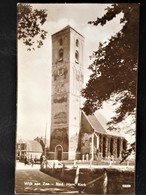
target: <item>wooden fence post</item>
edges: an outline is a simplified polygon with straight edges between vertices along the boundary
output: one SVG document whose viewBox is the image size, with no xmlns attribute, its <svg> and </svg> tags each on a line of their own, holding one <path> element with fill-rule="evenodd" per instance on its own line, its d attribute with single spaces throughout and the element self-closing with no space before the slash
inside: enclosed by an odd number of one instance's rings
<svg viewBox="0 0 146 195">
<path fill-rule="evenodd" d="M 77 165 L 76 171 L 74 183 L 76 185 L 78 185 L 79 175 L 79 167 Z"/>
<path fill-rule="evenodd" d="M 127 168 L 129 165 L 129 160 L 127 160 Z"/>
<path fill-rule="evenodd" d="M 108 178 L 106 169 L 104 169 L 103 178 L 103 195 L 106 195 L 107 193 L 107 188 L 108 182 Z"/>
<path fill-rule="evenodd" d="M 52 173 L 54 173 L 55 169 L 55 163 L 53 163 Z"/>
<path fill-rule="evenodd" d="M 64 176 L 65 165 L 64 163 L 61 171 L 61 177 L 65 177 Z"/>
<path fill-rule="evenodd" d="M 90 170 L 92 167 L 92 159 L 90 159 Z"/>
<path fill-rule="evenodd" d="M 76 160 L 74 160 L 74 164 L 73 167 L 76 167 L 76 163 L 77 165 Z"/>
<path fill-rule="evenodd" d="M 112 164 L 112 159 L 110 158 L 109 165 L 111 168 Z"/>
</svg>

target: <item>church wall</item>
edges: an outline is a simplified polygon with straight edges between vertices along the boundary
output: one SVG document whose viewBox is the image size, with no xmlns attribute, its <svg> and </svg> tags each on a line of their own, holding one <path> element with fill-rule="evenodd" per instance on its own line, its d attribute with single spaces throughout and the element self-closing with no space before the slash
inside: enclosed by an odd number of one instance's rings
<svg viewBox="0 0 146 195">
<path fill-rule="evenodd" d="M 78 143 L 79 132 L 80 128 L 80 119 L 81 121 L 80 112 L 80 107 L 79 107 L 80 105 L 79 100 L 74 96 L 70 96 L 70 101 L 71 99 L 70 105 L 71 109 L 70 109 L 71 111 L 69 117 L 69 159 L 75 159 L 76 152 Z"/>
<path fill-rule="evenodd" d="M 57 159 L 55 151 L 57 146 L 61 146 L 62 148 L 62 158 L 64 159 L 68 159 L 68 129 L 69 131 L 68 124 L 68 108 L 69 100 L 68 102 L 69 81 L 69 72 L 68 74 L 69 59 L 70 57 L 68 52 L 70 47 L 69 45 L 70 41 L 69 31 L 65 30 L 52 36 L 52 96 L 51 121 L 51 126 L 50 153 L 50 159 Z M 62 40 L 62 44 L 60 44 L 60 40 Z"/>
<path fill-rule="evenodd" d="M 89 134 L 93 133 L 93 130 L 91 126 L 84 115 L 82 113 L 82 120 L 81 118 L 82 122 L 81 124 L 82 132 L 90 133 Z"/>
<path fill-rule="evenodd" d="M 80 55 L 84 55 L 82 53 L 81 47 L 83 44 L 83 40 L 82 40 L 80 35 L 71 29 L 70 38 L 70 57 L 69 76 L 69 159 L 74 159 L 76 158 L 76 154 L 79 136 L 80 127 L 81 123 L 81 92 L 83 84 L 83 61 Z M 78 62 L 77 60 L 76 62 L 76 57 L 75 55 L 77 49 L 79 56 Z M 76 40 L 78 40 L 78 45 L 76 45 Z"/>
<path fill-rule="evenodd" d="M 94 142 L 92 139 L 93 131 L 92 126 L 91 128 L 90 124 L 84 115 L 82 115 L 82 121 L 79 139 L 78 147 L 78 151 L 80 151 L 82 155 L 90 154 L 89 155 L 90 160 L 91 158 L 95 160 L 105 158 L 103 159 L 108 159 L 112 157 L 117 158 L 121 158 L 121 154 L 123 149 L 126 148 L 127 141 L 124 138 L 116 136 L 113 136 L 109 134 L 104 134 L 98 133 L 94 134 Z M 93 143 L 91 142 L 93 141 Z M 93 156 L 94 154 L 94 158 Z"/>
<path fill-rule="evenodd" d="M 72 51 L 70 53 L 70 61 L 71 63 L 75 63 L 79 65 L 83 68 L 83 64 L 84 48 L 84 37 L 83 37 L 79 34 L 75 32 L 75 31 L 71 29 L 71 38 L 70 36 L 71 40 L 70 38 L 71 44 L 71 49 Z M 75 57 L 75 54 L 76 50 L 77 51 L 79 55 L 78 57 L 80 58 L 76 59 Z M 78 46 L 76 43 L 77 39 L 78 41 Z"/>
<path fill-rule="evenodd" d="M 51 131 L 50 152 L 51 158 L 55 157 L 57 151 L 60 156 L 60 149 L 62 153 L 61 155 L 63 159 L 75 159 L 76 152 L 77 148 L 78 138 L 80 127 L 81 116 L 80 112 L 81 102 L 81 96 L 80 92 L 82 88 L 83 78 L 82 70 L 83 60 L 82 61 L 83 55 L 83 37 L 71 28 L 69 27 L 57 33 L 52 36 L 52 98 Z M 76 44 L 76 40 L 78 40 L 78 45 Z M 75 55 L 77 50 L 77 53 L 80 55 Z M 78 61 L 76 61 L 76 57 Z M 58 147 L 58 149 L 55 148 Z"/>
<path fill-rule="evenodd" d="M 78 150 L 81 154 L 82 157 L 83 155 L 86 156 L 88 154 L 90 156 L 91 156 L 92 140 L 92 138 L 93 130 L 91 126 L 84 115 L 82 113 L 81 120 L 81 128 L 79 136 L 78 145 Z M 83 157 L 85 158 L 87 157 Z"/>
<path fill-rule="evenodd" d="M 52 63 L 54 64 L 60 62 L 69 62 L 70 58 L 69 49 L 70 51 L 70 37 L 69 33 L 70 31 L 71 30 L 67 29 L 63 31 L 61 31 L 58 33 L 53 35 L 52 38 Z M 60 53 L 58 53 L 60 49 L 63 49 L 63 61 L 60 60 L 62 59 L 59 59 L 59 55 L 58 54 Z M 60 45 L 60 39 L 62 39 L 62 45 Z"/>
</svg>

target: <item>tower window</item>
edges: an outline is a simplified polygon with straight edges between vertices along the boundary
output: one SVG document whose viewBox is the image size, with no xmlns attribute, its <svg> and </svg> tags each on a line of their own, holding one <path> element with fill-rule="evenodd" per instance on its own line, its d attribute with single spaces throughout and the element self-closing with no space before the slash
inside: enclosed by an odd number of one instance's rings
<svg viewBox="0 0 146 195">
<path fill-rule="evenodd" d="M 64 69 L 62 68 L 61 67 L 58 71 L 58 75 L 60 76 L 64 74 Z"/>
<path fill-rule="evenodd" d="M 63 49 L 60 49 L 59 52 L 59 61 L 58 59 L 59 62 L 63 61 Z"/>
<path fill-rule="evenodd" d="M 79 45 L 79 41 L 80 40 L 76 39 L 76 44 L 77 48 Z"/>
<path fill-rule="evenodd" d="M 78 63 L 79 63 L 79 53 L 76 49 L 75 56 L 75 62 Z"/>
<path fill-rule="evenodd" d="M 60 38 L 59 43 L 60 46 L 62 46 L 63 42 L 62 38 Z"/>
</svg>

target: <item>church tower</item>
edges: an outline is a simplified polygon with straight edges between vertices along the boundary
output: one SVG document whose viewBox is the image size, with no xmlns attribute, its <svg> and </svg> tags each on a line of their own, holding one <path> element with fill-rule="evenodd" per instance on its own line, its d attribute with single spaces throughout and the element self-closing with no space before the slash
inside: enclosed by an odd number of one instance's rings
<svg viewBox="0 0 146 195">
<path fill-rule="evenodd" d="M 81 90 L 83 86 L 83 55 L 84 41 L 84 37 L 71 27 L 67 25 L 65 28 L 58 32 L 52 35 L 52 86 L 51 107 L 52 105 L 51 114 L 51 119 L 50 150 L 49 157 L 50 159 L 67 160 L 76 159 L 76 153 L 78 142 L 78 138 L 81 125 Z"/>
</svg>

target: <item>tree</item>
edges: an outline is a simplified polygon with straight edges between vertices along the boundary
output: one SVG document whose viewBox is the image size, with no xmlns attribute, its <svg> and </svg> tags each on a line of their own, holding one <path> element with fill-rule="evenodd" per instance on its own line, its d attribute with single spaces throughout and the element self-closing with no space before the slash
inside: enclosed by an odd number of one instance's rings
<svg viewBox="0 0 146 195">
<path fill-rule="evenodd" d="M 109 41 L 104 43 L 100 43 L 98 50 L 93 52 L 93 63 L 89 67 L 92 73 L 88 82 L 85 87 L 82 91 L 82 96 L 86 98 L 85 102 L 82 109 L 87 115 L 92 114 L 97 110 L 103 106 L 103 102 L 114 99 L 114 104 L 118 106 L 115 111 L 116 115 L 112 119 L 109 124 L 117 124 L 130 115 L 135 115 L 136 101 L 136 88 L 137 76 L 138 54 L 138 33 L 139 11 L 139 4 L 129 4 L 114 4 L 106 9 L 106 13 L 103 17 L 99 18 L 95 21 L 90 21 L 89 24 L 96 25 L 106 25 L 108 21 L 110 21 L 119 14 L 123 12 L 123 17 L 121 17 L 120 21 L 122 28 L 117 34 L 111 37 Z"/>
<path fill-rule="evenodd" d="M 43 40 L 46 38 L 47 32 L 43 29 L 41 27 L 46 21 L 47 15 L 46 10 L 40 10 L 34 9 L 28 4 L 23 4 L 19 3 L 17 7 L 17 36 L 18 40 L 23 40 L 23 43 L 27 46 L 29 51 L 36 49 L 34 47 L 35 43 L 39 49 L 43 44 Z"/>
<path fill-rule="evenodd" d="M 44 141 L 42 137 L 40 138 L 41 137 L 36 137 L 34 140 L 38 142 L 38 144 L 39 142 L 42 148 L 42 152 L 43 150 L 42 155 L 46 154 L 46 146 Z"/>
</svg>

